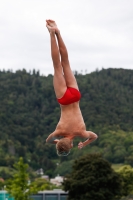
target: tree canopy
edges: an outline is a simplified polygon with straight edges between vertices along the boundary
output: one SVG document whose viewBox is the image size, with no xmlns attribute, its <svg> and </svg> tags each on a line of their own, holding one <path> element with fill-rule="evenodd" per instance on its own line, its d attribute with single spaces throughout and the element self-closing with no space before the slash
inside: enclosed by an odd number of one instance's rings
<svg viewBox="0 0 133 200">
<path fill-rule="evenodd" d="M 122 166 L 117 172 L 120 174 L 122 181 L 122 189 L 123 187 L 122 191 L 122 195 L 124 196 L 127 196 L 132 194 L 133 196 L 133 168 L 129 165 L 124 165 L 126 166 Z"/>
<path fill-rule="evenodd" d="M 6 189 L 12 197 L 14 197 L 15 200 L 28 200 L 32 199 L 29 197 L 33 194 L 36 194 L 38 191 L 43 190 L 50 190 L 54 188 L 56 188 L 56 186 L 52 184 L 48 181 L 44 179 L 40 178 L 36 179 L 33 181 L 30 180 L 30 175 L 28 171 L 28 164 L 25 164 L 23 159 L 24 158 L 20 157 L 19 161 L 14 164 L 16 171 L 13 176 L 13 177 L 7 180 L 6 183 Z"/>
<path fill-rule="evenodd" d="M 119 198 L 117 197 L 121 195 L 121 188 L 122 190 L 120 176 L 112 169 L 110 163 L 104 159 L 98 154 L 91 154 L 83 156 L 74 162 L 73 168 L 71 173 L 65 177 L 63 184 L 65 191 L 68 191 L 68 200 L 86 200 L 90 199 L 97 200 L 113 200 Z"/>
</svg>

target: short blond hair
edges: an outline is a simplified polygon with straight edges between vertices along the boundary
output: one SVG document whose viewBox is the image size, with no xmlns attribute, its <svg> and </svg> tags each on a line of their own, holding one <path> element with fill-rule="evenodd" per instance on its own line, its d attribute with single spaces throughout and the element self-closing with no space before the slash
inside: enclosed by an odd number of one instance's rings
<svg viewBox="0 0 133 200">
<path fill-rule="evenodd" d="M 66 156 L 70 153 L 71 145 L 71 141 L 67 138 L 63 138 L 59 140 L 56 145 L 57 153 L 59 156 Z"/>
</svg>

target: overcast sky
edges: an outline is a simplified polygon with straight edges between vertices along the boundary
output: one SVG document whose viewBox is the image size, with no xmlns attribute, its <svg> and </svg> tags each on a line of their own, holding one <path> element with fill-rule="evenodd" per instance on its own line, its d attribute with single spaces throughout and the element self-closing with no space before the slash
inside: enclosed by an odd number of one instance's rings
<svg viewBox="0 0 133 200">
<path fill-rule="evenodd" d="M 0 3 L 0 68 L 6 70 L 11 69 L 14 71 L 25 68 L 28 71 L 34 69 L 39 70 L 41 74 L 47 75 L 49 74 L 53 74 L 53 69 L 50 54 L 50 45 L 49 34 L 45 25 L 45 19 L 53 19 L 56 21 L 68 49 L 70 62 L 72 70 L 76 70 L 80 72 L 83 70 L 83 74 L 87 69 L 87 73 L 103 68 L 118 68 L 133 69 L 133 0 L 1 0 Z"/>
</svg>

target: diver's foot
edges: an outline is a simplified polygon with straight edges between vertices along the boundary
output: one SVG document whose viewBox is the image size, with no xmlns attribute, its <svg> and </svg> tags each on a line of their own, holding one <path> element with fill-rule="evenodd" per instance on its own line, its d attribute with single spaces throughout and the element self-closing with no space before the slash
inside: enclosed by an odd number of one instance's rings
<svg viewBox="0 0 133 200">
<path fill-rule="evenodd" d="M 46 26 L 49 32 L 50 33 L 54 33 L 55 35 L 55 29 L 52 27 L 48 25 L 48 24 L 47 22 Z"/>
<path fill-rule="evenodd" d="M 49 20 L 51 19 L 47 20 L 46 21 L 48 25 L 49 26 L 55 30 L 55 33 L 58 33 L 59 31 L 59 30 L 54 20 Z"/>
</svg>

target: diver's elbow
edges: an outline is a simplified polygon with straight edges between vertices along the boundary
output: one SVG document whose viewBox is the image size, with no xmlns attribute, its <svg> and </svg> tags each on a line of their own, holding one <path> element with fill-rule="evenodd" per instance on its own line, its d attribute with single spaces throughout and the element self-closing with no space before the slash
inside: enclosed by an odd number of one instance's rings
<svg viewBox="0 0 133 200">
<path fill-rule="evenodd" d="M 46 139 L 46 143 L 49 143 L 48 138 Z"/>
<path fill-rule="evenodd" d="M 96 133 L 94 136 L 95 141 L 97 138 L 98 140 L 98 135 Z"/>
</svg>

